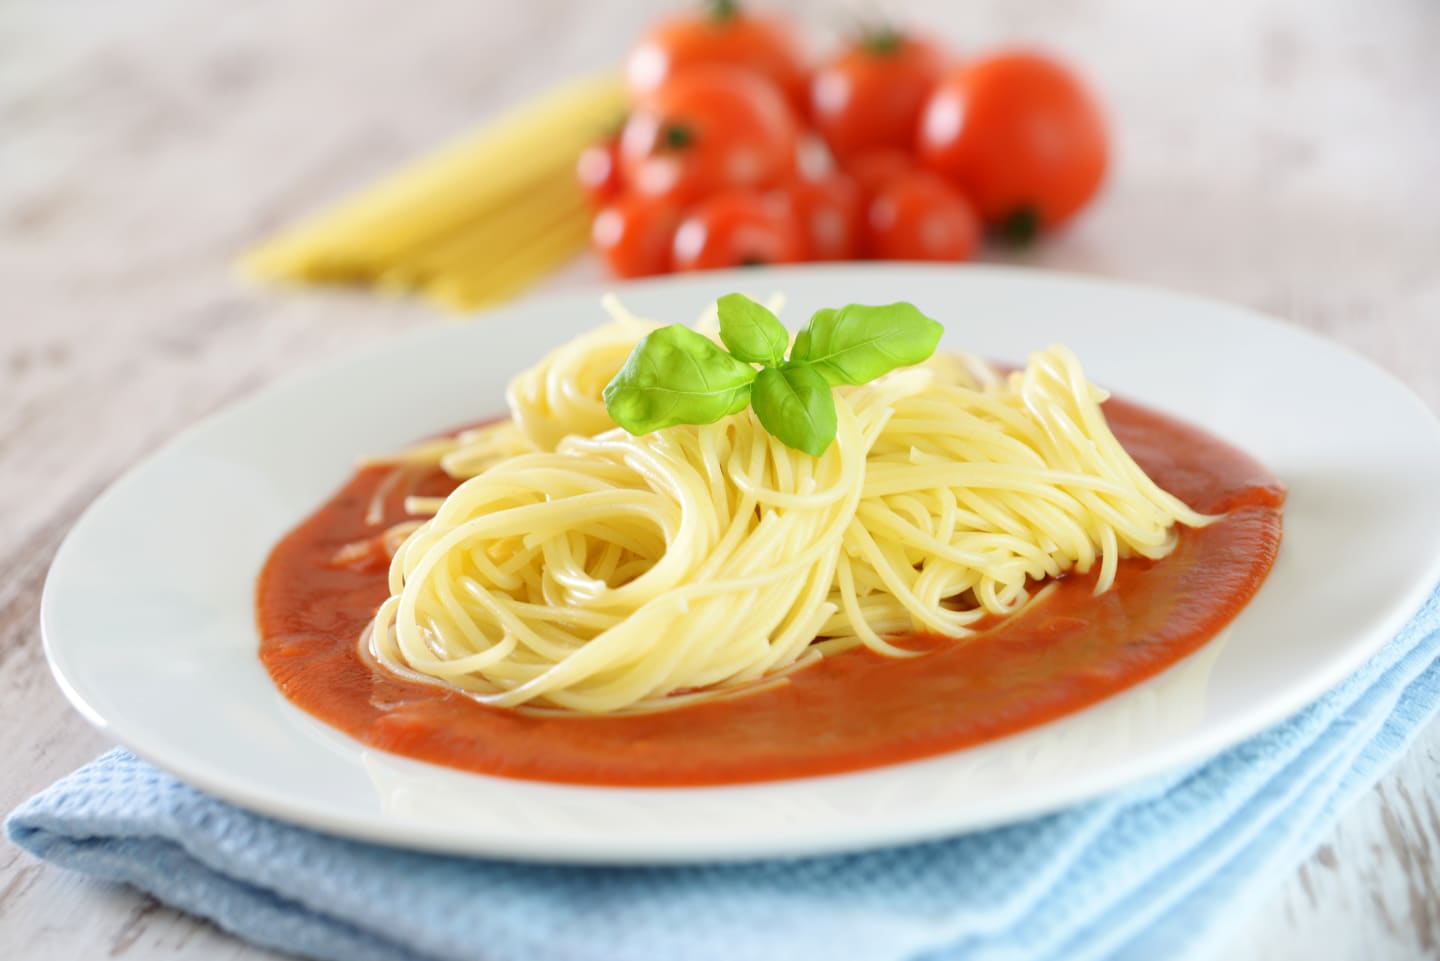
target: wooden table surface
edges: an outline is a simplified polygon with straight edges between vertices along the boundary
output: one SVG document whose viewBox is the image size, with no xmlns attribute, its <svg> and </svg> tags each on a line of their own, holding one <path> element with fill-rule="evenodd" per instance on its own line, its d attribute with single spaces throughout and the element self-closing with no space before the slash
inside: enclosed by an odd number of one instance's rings
<svg viewBox="0 0 1440 961">
<path fill-rule="evenodd" d="M 560 77 L 613 63 L 660 2 L 610 6 L 577 0 L 409 5 L 267 0 L 238 4 L 145 0 L 0 5 L 0 684 L 0 808 L 7 809 L 108 746 L 66 703 L 47 674 L 36 617 L 47 564 L 76 515 L 118 474 L 195 419 L 314 359 L 434 318 L 421 306 L 359 295 L 255 290 L 233 279 L 228 266 L 248 243 Z M 1021 41 L 1060 50 L 1094 80 L 1113 116 L 1117 163 L 1104 197 L 1076 226 L 1021 258 L 1031 264 L 1173 286 L 1251 305 L 1343 342 L 1404 380 L 1434 409 L 1440 409 L 1440 41 L 1440 4 L 1425 0 L 1364 4 L 1287 0 L 1152 4 L 1107 0 L 932 2 L 884 4 L 900 19 L 935 25 L 962 51 Z M 1246 959 L 1440 957 L 1440 900 L 1433 852 L 1440 849 L 1440 727 L 1432 725 L 1403 760 L 1255 910 L 1213 935 L 1216 956 Z M 52 869 L 0 841 L 0 951 L 6 958 L 257 958 L 270 956 L 139 895 Z M 847 8 L 812 0 L 791 5 L 823 38 L 848 21 Z M 598 282 L 597 268 L 584 260 L 548 283 L 550 289 Z"/>
</svg>

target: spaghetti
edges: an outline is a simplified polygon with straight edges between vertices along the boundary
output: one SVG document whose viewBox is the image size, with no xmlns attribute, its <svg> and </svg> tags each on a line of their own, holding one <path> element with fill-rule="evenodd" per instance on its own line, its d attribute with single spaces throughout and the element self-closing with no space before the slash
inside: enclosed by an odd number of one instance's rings
<svg viewBox="0 0 1440 961">
<path fill-rule="evenodd" d="M 1112 435 L 1100 408 L 1106 394 L 1086 381 L 1076 358 L 1059 346 L 1034 355 L 1025 369 L 1003 376 L 972 358 L 945 356 L 836 393 L 837 442 L 819 458 L 792 451 L 766 432 L 749 409 L 706 426 L 676 426 L 635 438 L 612 426 L 598 397 L 649 325 L 625 315 L 555 352 L 511 383 L 511 419 L 408 451 L 402 460 L 438 464 L 463 483 L 444 500 L 413 500 L 411 510 L 434 515 L 405 534 L 390 565 L 390 592 L 363 641 L 371 658 L 401 677 L 450 686 L 483 703 L 593 713 L 651 710 L 751 689 L 825 654 L 859 644 L 892 657 L 910 653 L 886 637 L 917 632 L 963 637 L 985 616 L 1013 614 L 1036 595 L 1036 586 L 1063 573 L 1096 571 L 1095 592 L 1107 590 L 1121 557 L 1163 557 L 1176 543 L 1176 525 L 1201 526 L 1210 521 L 1152 483 Z"/>
</svg>

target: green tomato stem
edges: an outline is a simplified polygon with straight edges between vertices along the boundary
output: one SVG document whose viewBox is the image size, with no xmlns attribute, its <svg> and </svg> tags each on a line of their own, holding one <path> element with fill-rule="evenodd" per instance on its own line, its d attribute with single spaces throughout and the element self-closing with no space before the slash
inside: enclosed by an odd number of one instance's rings
<svg viewBox="0 0 1440 961">
<path fill-rule="evenodd" d="M 707 17 L 713 22 L 720 23 L 728 22 L 738 18 L 741 12 L 741 6 L 738 0 L 707 0 L 704 4 Z"/>
<path fill-rule="evenodd" d="M 880 24 L 863 27 L 857 39 L 858 46 L 869 54 L 879 57 L 890 57 L 898 55 L 904 46 L 906 38 L 902 32 L 892 25 Z"/>
<path fill-rule="evenodd" d="M 662 130 L 661 135 L 663 147 L 668 150 L 684 150 L 694 142 L 694 133 L 688 126 L 681 124 L 666 124 Z"/>
<path fill-rule="evenodd" d="M 1039 211 L 1032 205 L 1026 204 L 1019 207 L 1003 218 L 996 226 L 996 235 L 1010 246 L 1017 248 L 1026 248 L 1038 238 L 1042 226 Z"/>
</svg>

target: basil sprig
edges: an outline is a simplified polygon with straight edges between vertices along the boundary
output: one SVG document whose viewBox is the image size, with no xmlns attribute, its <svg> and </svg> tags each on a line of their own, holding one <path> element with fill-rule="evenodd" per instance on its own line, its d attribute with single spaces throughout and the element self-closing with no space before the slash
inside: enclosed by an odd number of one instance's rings
<svg viewBox="0 0 1440 961">
<path fill-rule="evenodd" d="M 853 305 L 817 311 L 798 335 L 786 359 L 787 331 L 771 311 L 742 294 L 729 294 L 717 301 L 721 346 L 682 325 L 657 328 L 640 341 L 602 393 L 611 419 L 632 434 L 639 435 L 678 424 L 707 424 L 751 406 L 764 429 L 791 448 L 819 457 L 833 440 L 838 426 L 832 386 L 864 384 L 892 370 L 922 362 L 934 352 L 944 328 L 907 302 L 880 306 Z"/>
</svg>

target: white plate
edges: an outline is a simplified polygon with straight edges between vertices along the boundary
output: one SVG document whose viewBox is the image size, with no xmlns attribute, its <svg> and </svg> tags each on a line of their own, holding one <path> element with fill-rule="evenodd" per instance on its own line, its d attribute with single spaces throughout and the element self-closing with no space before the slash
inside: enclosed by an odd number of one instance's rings
<svg viewBox="0 0 1440 961">
<path fill-rule="evenodd" d="M 258 662 L 252 606 L 255 577 L 274 542 L 343 483 L 357 458 L 501 410 L 507 377 L 602 317 L 594 295 L 539 300 L 479 318 L 472 325 L 425 328 L 271 388 L 190 430 L 112 486 L 79 521 L 54 560 L 41 608 L 46 649 L 58 682 L 81 712 L 135 752 L 198 787 L 256 811 L 335 833 L 411 847 L 537 860 L 666 862 L 838 851 L 946 835 L 1041 813 L 1199 759 L 1283 718 L 1344 677 L 1397 630 L 1440 575 L 1440 423 L 1392 377 L 1332 344 L 1246 310 L 1188 296 L 1032 271 L 846 265 L 707 275 L 629 286 L 621 293 L 640 314 L 687 323 L 715 296 L 736 289 L 787 294 L 792 327 L 819 306 L 909 299 L 947 324 L 946 344 L 1013 363 L 1057 340 L 1073 347 L 1096 382 L 1213 431 L 1261 459 L 1289 485 L 1283 548 L 1269 580 L 1227 635 L 1154 680 L 1046 727 L 952 755 L 855 774 L 729 788 L 619 789 L 554 786 L 460 773 L 372 751 L 316 722 L 283 700 Z"/>
</svg>

